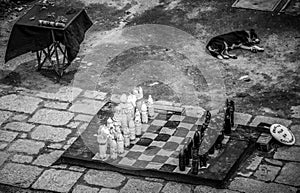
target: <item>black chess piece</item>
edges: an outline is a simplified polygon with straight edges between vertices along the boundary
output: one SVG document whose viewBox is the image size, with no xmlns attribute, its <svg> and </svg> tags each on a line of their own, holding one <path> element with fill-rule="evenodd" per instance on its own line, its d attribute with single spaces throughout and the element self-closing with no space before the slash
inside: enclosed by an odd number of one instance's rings
<svg viewBox="0 0 300 193">
<path fill-rule="evenodd" d="M 191 159 L 192 159 L 192 152 L 193 142 L 191 138 L 189 136 L 188 139 L 189 137 L 188 144 L 188 151 L 187 149 L 188 153 L 188 158 Z"/>
<path fill-rule="evenodd" d="M 184 145 L 183 150 L 185 165 L 186 166 L 190 166 L 190 160 L 191 156 L 189 154 L 188 145 Z"/>
<path fill-rule="evenodd" d="M 214 146 L 215 146 L 216 149 L 220 149 L 222 146 L 222 142 L 224 138 L 224 133 L 222 130 L 221 132 L 217 138 L 217 139 Z"/>
<path fill-rule="evenodd" d="M 179 167 L 180 171 L 184 171 L 185 169 L 186 164 L 185 163 L 185 158 L 184 149 L 181 149 L 180 153 L 179 154 Z"/>
<path fill-rule="evenodd" d="M 229 103 L 230 118 L 231 123 L 231 127 L 235 126 L 234 125 L 234 114 L 235 108 L 234 101 L 231 100 Z"/>
<path fill-rule="evenodd" d="M 199 170 L 199 155 L 195 156 L 197 157 L 193 157 L 192 161 L 192 165 L 191 172 L 192 174 L 197 175 Z"/>
<path fill-rule="evenodd" d="M 211 114 L 210 111 L 206 111 L 205 122 L 204 123 L 208 126 L 210 122 L 211 118 Z"/>
<path fill-rule="evenodd" d="M 207 166 L 208 155 L 206 154 L 204 154 L 200 156 L 200 168 L 204 167 L 208 167 Z"/>
<path fill-rule="evenodd" d="M 194 145 L 193 149 L 194 147 L 198 149 L 199 149 L 200 145 L 200 131 L 198 130 L 196 130 L 193 138 Z"/>
<path fill-rule="evenodd" d="M 224 120 L 224 126 L 223 124 L 224 129 L 224 133 L 226 134 L 230 134 L 231 132 L 231 126 L 230 113 L 230 109 L 228 108 L 226 108 Z"/>
</svg>

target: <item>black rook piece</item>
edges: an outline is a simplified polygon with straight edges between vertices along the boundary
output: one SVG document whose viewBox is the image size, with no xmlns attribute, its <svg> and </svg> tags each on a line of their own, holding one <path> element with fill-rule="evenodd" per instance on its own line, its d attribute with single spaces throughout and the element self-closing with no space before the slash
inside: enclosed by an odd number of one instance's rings
<svg viewBox="0 0 300 193">
<path fill-rule="evenodd" d="M 231 126 L 230 113 L 230 109 L 228 108 L 226 108 L 224 120 L 224 133 L 226 134 L 230 134 L 231 132 Z"/>
<path fill-rule="evenodd" d="M 184 145 L 183 150 L 184 158 L 185 162 L 185 166 L 189 166 L 190 164 L 191 153 L 189 152 L 188 145 Z"/>
<path fill-rule="evenodd" d="M 235 108 L 234 101 L 231 100 L 229 103 L 230 115 L 231 127 L 235 126 L 234 125 L 234 114 Z"/>
<path fill-rule="evenodd" d="M 185 169 L 185 158 L 184 149 L 181 149 L 180 153 L 179 154 L 179 167 L 180 171 L 184 171 Z"/>
<path fill-rule="evenodd" d="M 191 173 L 197 175 L 199 170 L 199 156 L 198 155 L 195 157 L 193 157 L 192 162 L 192 164 Z"/>
</svg>

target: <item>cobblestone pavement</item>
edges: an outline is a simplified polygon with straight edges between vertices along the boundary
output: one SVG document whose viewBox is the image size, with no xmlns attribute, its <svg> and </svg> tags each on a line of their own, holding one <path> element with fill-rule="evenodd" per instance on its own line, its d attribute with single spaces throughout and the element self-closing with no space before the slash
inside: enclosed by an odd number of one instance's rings
<svg viewBox="0 0 300 193">
<path fill-rule="evenodd" d="M 103 92 L 98 92 L 69 87 L 62 87 L 57 93 L 48 93 L 0 85 L 0 127 L 0 193 L 13 192 L 36 192 L 109 193 L 120 192 L 124 193 L 143 192 L 160 192 L 164 193 L 187 192 L 214 192 L 218 193 L 259 192 L 276 192 L 281 193 L 288 192 L 295 193 L 300 191 L 300 145 L 299 141 L 300 131 L 300 125 L 296 124 L 297 118 L 290 120 L 261 116 L 253 117 L 248 114 L 236 113 L 236 122 L 256 126 L 259 122 L 273 123 L 278 122 L 290 127 L 297 138 L 297 143 L 292 147 L 281 146 L 270 151 L 274 151 L 271 157 L 258 152 L 251 156 L 243 165 L 238 174 L 231 179 L 227 189 L 216 189 L 208 186 L 184 184 L 153 178 L 145 178 L 120 174 L 115 172 L 95 170 L 71 165 L 52 165 L 84 130 L 96 112 L 100 109 L 109 96 Z"/>
</svg>

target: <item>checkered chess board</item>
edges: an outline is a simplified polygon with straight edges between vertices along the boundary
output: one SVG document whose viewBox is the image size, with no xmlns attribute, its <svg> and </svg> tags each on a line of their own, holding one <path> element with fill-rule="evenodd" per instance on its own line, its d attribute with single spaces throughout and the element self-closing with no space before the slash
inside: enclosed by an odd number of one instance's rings
<svg viewBox="0 0 300 193">
<path fill-rule="evenodd" d="M 92 120 L 87 128 L 77 139 L 64 153 L 59 160 L 60 163 L 65 163 L 76 164 L 98 169 L 107 169 L 126 173 L 146 176 L 161 177 L 173 180 L 193 183 L 204 182 L 205 180 L 214 181 L 218 184 L 226 179 L 227 174 L 248 147 L 248 142 L 237 140 L 229 140 L 229 145 L 223 148 L 219 154 L 211 154 L 208 163 L 209 167 L 200 169 L 198 175 L 191 174 L 191 167 L 186 167 L 184 171 L 179 171 L 179 151 L 183 146 L 184 140 L 188 137 L 193 137 L 198 125 L 202 124 L 205 118 L 193 117 L 184 115 L 180 112 L 174 111 L 156 111 L 154 119 L 149 119 L 148 123 L 142 125 L 143 134 L 132 141 L 130 145 L 123 154 L 118 154 L 117 159 L 113 159 L 109 156 L 104 160 L 99 159 L 99 147 L 96 136 L 99 126 L 106 123 L 107 119 L 113 116 L 112 109 L 117 105 L 109 101 L 98 113 Z M 222 127 L 214 125 L 215 120 L 212 120 L 208 128 L 205 132 L 204 139 L 200 147 L 200 154 L 208 152 L 214 144 Z M 226 162 L 225 167 L 221 164 Z"/>
</svg>

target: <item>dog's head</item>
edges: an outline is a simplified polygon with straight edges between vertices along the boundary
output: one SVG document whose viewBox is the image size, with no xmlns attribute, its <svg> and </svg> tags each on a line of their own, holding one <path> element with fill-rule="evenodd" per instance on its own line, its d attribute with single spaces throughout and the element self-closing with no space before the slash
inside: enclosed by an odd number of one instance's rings
<svg viewBox="0 0 300 193">
<path fill-rule="evenodd" d="M 260 43 L 260 40 L 257 35 L 254 29 L 250 29 L 248 33 L 249 33 L 249 40 L 248 38 L 249 43 L 258 44 Z"/>
</svg>

